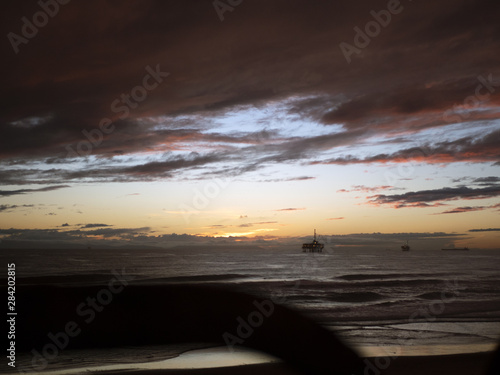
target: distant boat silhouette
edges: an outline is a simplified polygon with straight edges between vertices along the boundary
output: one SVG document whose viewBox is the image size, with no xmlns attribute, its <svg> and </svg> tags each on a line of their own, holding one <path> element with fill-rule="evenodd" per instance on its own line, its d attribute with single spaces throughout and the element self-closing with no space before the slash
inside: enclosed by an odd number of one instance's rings
<svg viewBox="0 0 500 375">
<path fill-rule="evenodd" d="M 440 250 L 444 250 L 459 251 L 468 251 L 469 249 L 468 247 L 465 247 L 461 248 L 443 248 Z"/>
<path fill-rule="evenodd" d="M 314 231 L 314 237 L 313 242 L 309 243 L 304 243 L 302 246 L 303 252 L 322 252 L 324 247 L 324 244 L 320 243 L 316 240 L 316 228 Z"/>
<path fill-rule="evenodd" d="M 410 247 L 408 243 L 408 239 L 405 244 L 401 246 L 402 251 L 409 251 L 410 249 Z"/>
</svg>

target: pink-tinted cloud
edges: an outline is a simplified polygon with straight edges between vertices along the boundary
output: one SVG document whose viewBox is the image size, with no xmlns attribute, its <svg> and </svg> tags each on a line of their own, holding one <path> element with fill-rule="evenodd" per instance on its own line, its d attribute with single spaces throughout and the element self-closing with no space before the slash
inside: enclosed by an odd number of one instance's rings
<svg viewBox="0 0 500 375">
<path fill-rule="evenodd" d="M 499 4 L 491 1 L 454 0 L 406 2 L 403 10 L 349 65 L 338 46 L 342 42 L 353 43 L 353 27 L 365 25 L 375 5 L 367 0 L 354 2 L 345 0 L 314 2 L 302 0 L 268 2 L 261 0 L 251 1 L 221 24 L 210 2 L 154 1 L 123 0 L 119 7 L 91 0 L 69 3 L 16 54 L 7 38 L 3 38 L 1 68 L 5 73 L 0 98 L 3 108 L 0 118 L 0 164 L 32 163 L 32 168 L 12 168 L 0 171 L 0 184 L 63 183 L 70 181 L 145 181 L 173 178 L 193 169 L 215 169 L 221 161 L 234 163 L 227 171 L 231 176 L 258 170 L 272 164 L 301 163 L 342 165 L 417 161 L 431 164 L 456 162 L 499 163 L 499 132 L 435 142 L 424 150 L 407 146 L 407 138 L 426 129 L 438 129 L 450 125 L 444 114 L 477 93 L 478 76 L 494 77 L 490 87 L 483 87 L 479 92 L 484 99 L 461 117 L 469 122 L 496 121 L 500 118 L 497 108 L 500 101 L 498 54 L 500 43 L 498 22 Z M 272 131 L 219 131 L 216 120 L 244 105 L 259 110 L 268 103 L 289 103 L 281 116 L 315 123 L 333 132 L 288 137 Z M 123 119 L 111 109 L 112 103 L 142 83 L 146 66 L 158 66 L 170 75 Z M 66 148 L 86 139 L 81 132 L 95 130 L 103 118 L 113 119 L 114 128 L 91 153 L 100 160 L 97 165 L 89 165 L 85 156 L 68 158 Z M 7 3 L 0 16 L 2 36 L 12 32 L 21 33 L 22 17 L 29 17 L 39 10 L 38 2 Z M 381 137 L 402 137 L 394 144 L 398 150 L 385 153 L 353 154 L 333 158 L 321 154 L 347 146 L 352 150 L 374 135 Z M 107 159 L 119 155 L 179 153 L 187 153 L 150 161 L 131 161 L 126 165 L 106 165 Z M 50 174 L 38 164 L 54 166 Z"/>
<path fill-rule="evenodd" d="M 349 189 L 343 189 L 337 190 L 337 193 L 356 192 L 360 192 L 371 193 L 383 190 L 393 189 L 394 187 L 389 185 L 377 186 L 373 187 L 369 187 L 362 185 L 356 185 Z"/>
<path fill-rule="evenodd" d="M 442 202 L 457 200 L 472 200 L 490 198 L 500 196 L 500 185 L 493 185 L 481 188 L 470 188 L 465 186 L 450 188 L 446 188 L 408 192 L 403 194 L 387 195 L 374 195 L 368 197 L 370 204 L 377 205 L 387 205 L 395 208 L 414 207 L 426 208 L 427 207 L 437 207 L 444 204 Z"/>
<path fill-rule="evenodd" d="M 452 141 L 440 142 L 432 146 L 407 148 L 390 154 L 380 154 L 363 158 L 351 156 L 347 156 L 321 161 L 316 161 L 310 163 L 312 164 L 328 164 L 347 165 L 352 164 L 391 163 L 397 163 L 420 162 L 431 164 L 436 164 L 462 162 L 491 162 L 500 165 L 500 129 L 489 133 L 481 137 L 465 137 Z"/>
<path fill-rule="evenodd" d="M 448 214 L 463 213 L 468 212 L 481 211 L 486 209 L 490 207 L 484 206 L 464 206 L 462 207 L 456 207 L 456 208 L 441 212 L 441 213 L 438 214 Z"/>
</svg>

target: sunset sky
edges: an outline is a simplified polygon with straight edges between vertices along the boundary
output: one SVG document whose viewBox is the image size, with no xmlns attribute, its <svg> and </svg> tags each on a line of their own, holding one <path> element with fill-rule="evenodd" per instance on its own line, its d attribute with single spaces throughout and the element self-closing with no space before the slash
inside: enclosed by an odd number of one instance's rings
<svg viewBox="0 0 500 375">
<path fill-rule="evenodd" d="M 403 240 L 417 241 L 421 247 L 466 246 L 473 248 L 500 248 L 500 4 L 496 1 L 262 1 L 109 1 L 46 1 L 48 11 L 35 1 L 9 2 L 2 12 L 2 81 L 0 123 L 0 247 L 135 245 L 168 246 L 197 243 L 299 244 L 316 230 L 334 246 L 376 246 L 398 249 Z"/>
</svg>

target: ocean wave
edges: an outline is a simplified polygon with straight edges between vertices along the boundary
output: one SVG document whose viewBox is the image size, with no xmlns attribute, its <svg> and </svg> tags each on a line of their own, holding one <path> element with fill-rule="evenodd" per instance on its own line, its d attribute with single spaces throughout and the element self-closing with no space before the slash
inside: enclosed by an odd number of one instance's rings
<svg viewBox="0 0 500 375">
<path fill-rule="evenodd" d="M 382 299 L 387 298 L 379 293 L 371 292 L 347 292 L 345 293 L 328 293 L 325 300 L 336 302 L 345 302 L 356 303 L 376 301 Z"/>
<path fill-rule="evenodd" d="M 348 283 L 337 281 L 328 281 L 308 280 L 302 279 L 286 281 L 282 281 L 276 282 L 284 285 L 282 286 L 294 288 L 301 287 L 313 288 L 317 290 L 328 289 L 345 289 L 346 287 L 351 288 L 363 288 L 394 287 L 398 288 L 403 287 L 429 285 L 433 286 L 434 290 L 436 285 L 443 285 L 446 279 L 426 278 L 420 278 L 418 279 L 411 279 L 375 280 L 375 279 L 363 281 L 353 281 Z"/>
<path fill-rule="evenodd" d="M 446 276 L 456 276 L 456 274 L 444 273 L 434 273 L 430 274 L 426 273 L 391 273 L 389 274 L 351 274 L 335 277 L 332 279 L 339 279 L 348 281 L 367 280 L 380 280 L 393 279 L 410 278 L 410 279 L 427 277 Z"/>
<path fill-rule="evenodd" d="M 413 286 L 411 287 L 426 285 L 431 285 L 435 287 L 437 285 L 444 285 L 444 279 L 420 279 L 404 280 L 398 279 L 396 280 L 391 280 L 369 281 L 354 282 L 348 285 L 354 287 L 406 287 Z"/>
<path fill-rule="evenodd" d="M 355 303 L 359 303 L 380 301 L 389 297 L 373 292 L 328 292 L 330 293 L 300 294 L 288 295 L 286 298 L 287 302 L 298 303 L 298 304 L 305 303 L 309 304 L 314 302 L 318 303 L 322 303 L 329 308 L 332 308 L 327 302 Z M 380 304 L 381 302 L 376 303 Z"/>
<path fill-rule="evenodd" d="M 418 298 L 430 300 L 439 300 L 443 299 L 443 292 L 439 291 L 433 291 L 435 292 L 430 292 L 421 294 L 416 297 Z"/>
<path fill-rule="evenodd" d="M 178 282 L 182 283 L 197 282 L 223 281 L 237 279 L 245 279 L 255 277 L 255 276 L 247 274 L 210 274 L 208 275 L 201 275 L 179 276 L 168 277 L 162 278 L 148 279 L 148 281 L 163 282 L 169 283 L 170 282 Z"/>
</svg>

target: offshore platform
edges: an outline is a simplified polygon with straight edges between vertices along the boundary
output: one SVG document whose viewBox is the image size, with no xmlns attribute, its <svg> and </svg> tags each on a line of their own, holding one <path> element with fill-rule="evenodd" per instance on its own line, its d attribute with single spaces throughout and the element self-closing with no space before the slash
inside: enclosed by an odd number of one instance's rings
<svg viewBox="0 0 500 375">
<path fill-rule="evenodd" d="M 304 243 L 302 246 L 303 252 L 313 252 L 311 253 L 317 252 L 321 253 L 323 250 L 324 246 L 325 245 L 317 241 L 316 236 L 316 229 L 314 229 L 314 237 L 313 242 L 309 243 Z"/>
<path fill-rule="evenodd" d="M 406 242 L 406 243 L 401 246 L 402 251 L 409 251 L 410 249 L 410 247 L 408 243 L 408 239 Z"/>
</svg>

